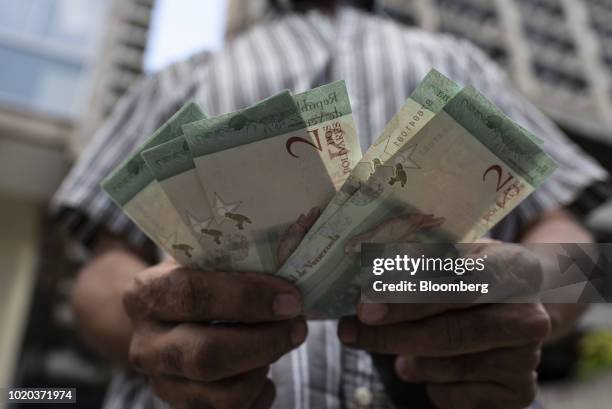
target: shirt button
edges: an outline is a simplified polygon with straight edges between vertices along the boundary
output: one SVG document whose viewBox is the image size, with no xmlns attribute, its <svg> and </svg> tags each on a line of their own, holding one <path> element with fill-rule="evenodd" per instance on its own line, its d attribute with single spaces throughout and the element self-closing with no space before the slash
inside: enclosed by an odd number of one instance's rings
<svg viewBox="0 0 612 409">
<path fill-rule="evenodd" d="M 362 408 L 365 408 L 371 405 L 373 398 L 372 393 L 370 389 L 366 387 L 358 387 L 354 393 L 354 398 L 357 405 Z"/>
</svg>

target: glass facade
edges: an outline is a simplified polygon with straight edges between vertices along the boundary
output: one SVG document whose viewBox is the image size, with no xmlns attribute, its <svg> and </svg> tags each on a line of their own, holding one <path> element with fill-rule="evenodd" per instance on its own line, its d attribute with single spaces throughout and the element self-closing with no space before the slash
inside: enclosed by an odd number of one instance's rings
<svg viewBox="0 0 612 409">
<path fill-rule="evenodd" d="M 78 117 L 88 88 L 92 64 L 101 35 L 109 0 L 0 0 L 0 104 L 69 119 Z"/>
</svg>

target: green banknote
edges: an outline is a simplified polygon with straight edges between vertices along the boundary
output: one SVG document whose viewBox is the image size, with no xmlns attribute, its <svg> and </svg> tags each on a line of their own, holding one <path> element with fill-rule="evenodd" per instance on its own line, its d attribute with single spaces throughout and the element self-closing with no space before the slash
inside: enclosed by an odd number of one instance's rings
<svg viewBox="0 0 612 409">
<path fill-rule="evenodd" d="M 204 267 L 204 256 L 197 239 L 174 208 L 170 200 L 154 177 L 141 155 L 143 151 L 167 142 L 181 135 L 183 124 L 201 119 L 206 116 L 196 103 L 188 103 L 163 125 L 135 152 L 106 178 L 102 183 L 103 188 L 117 204 L 141 229 L 152 240 L 180 263 L 187 266 L 193 266 Z"/>
<path fill-rule="evenodd" d="M 245 235 L 215 224 L 214 203 L 210 203 L 204 188 L 200 182 L 186 136 L 182 135 L 170 141 L 142 152 L 142 157 L 181 217 L 183 221 L 191 230 L 193 235 L 197 237 L 204 252 L 206 268 L 215 268 L 230 271 L 244 270 L 244 265 L 257 265 L 257 254 L 248 254 L 248 239 Z M 240 143 L 238 139 L 230 139 L 222 127 L 231 125 L 232 118 L 237 114 L 252 118 L 261 118 L 272 113 L 277 114 L 283 110 L 287 101 L 291 101 L 291 95 L 286 91 L 264 101 L 257 105 L 243 109 L 237 113 L 211 118 L 204 117 L 182 124 L 190 134 L 203 133 L 203 130 L 215 129 L 217 133 L 211 135 L 210 142 L 223 144 L 220 150 Z"/>
<path fill-rule="evenodd" d="M 284 91 L 256 104 L 238 111 L 183 125 L 185 145 L 181 145 L 180 149 L 186 147 L 188 151 L 181 154 L 183 167 L 173 166 L 166 166 L 165 175 L 160 175 L 164 180 L 163 185 L 176 196 L 175 200 L 180 209 L 187 214 L 189 224 L 201 238 L 201 242 L 206 248 L 207 262 L 216 268 L 228 271 L 241 271 L 264 272 L 264 265 L 260 258 L 261 251 L 254 251 L 255 242 L 249 231 L 244 227 L 251 221 L 248 217 L 238 213 L 236 203 L 225 202 L 223 196 L 215 192 L 212 198 L 206 192 L 210 185 L 206 186 L 200 179 L 194 158 L 201 157 L 256 142 L 283 129 L 298 129 L 305 126 L 303 118 L 297 114 L 297 108 L 290 92 Z M 162 148 L 148 154 L 156 156 L 167 156 L 173 154 L 172 150 Z M 197 195 L 197 201 L 184 192 L 186 180 L 193 188 L 188 190 L 190 195 Z M 172 148 L 180 148 L 176 142 Z M 200 189 L 195 188 L 196 180 Z"/>
<path fill-rule="evenodd" d="M 315 232 L 329 220 L 373 173 L 377 168 L 383 164 L 427 124 L 460 90 L 460 86 L 433 68 L 417 87 L 398 112 L 387 125 L 381 134 L 355 167 L 348 178 L 326 207 L 317 221 L 312 227 L 304 238 L 303 242 L 307 243 L 313 236 Z"/>
<path fill-rule="evenodd" d="M 249 237 L 240 231 L 236 232 L 228 226 L 218 226 L 214 224 L 215 216 L 213 209 L 214 204 L 209 202 L 204 188 L 201 184 L 185 136 L 181 136 L 173 140 L 143 152 L 142 156 L 150 169 L 186 225 L 191 229 L 193 236 L 197 237 L 204 254 L 206 269 L 220 269 L 224 271 L 244 271 L 253 265 L 258 265 L 259 260 L 257 252 L 249 252 Z"/>
<path fill-rule="evenodd" d="M 554 161 L 534 142 L 535 138 L 502 114 L 472 87 L 466 87 L 448 102 L 438 114 L 386 161 L 314 235 L 313 239 L 298 248 L 280 269 L 278 275 L 294 281 L 304 295 L 306 310 L 317 315 L 332 318 L 353 313 L 359 294 L 358 273 L 360 242 L 471 242 L 479 238 L 497 223 L 549 177 L 556 167 Z"/>
<path fill-rule="evenodd" d="M 314 208 L 323 208 L 346 179 L 361 156 L 360 146 L 345 85 L 342 80 L 293 96 L 286 92 L 243 111 L 187 125 L 183 128 L 193 156 L 198 176 L 205 191 L 213 213 L 209 228 L 216 231 L 218 240 L 212 244 L 222 252 L 240 252 L 240 268 L 247 271 L 274 273 L 279 266 L 277 250 L 280 237 L 288 225 Z M 239 241 L 231 241 L 237 235 L 245 238 Z"/>
</svg>

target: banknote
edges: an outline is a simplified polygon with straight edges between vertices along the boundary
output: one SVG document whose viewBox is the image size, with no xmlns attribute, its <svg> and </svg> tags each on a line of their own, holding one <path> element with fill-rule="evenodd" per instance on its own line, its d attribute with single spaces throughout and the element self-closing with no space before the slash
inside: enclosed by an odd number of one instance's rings
<svg viewBox="0 0 612 409">
<path fill-rule="evenodd" d="M 183 222 L 190 228 L 193 235 L 198 238 L 200 246 L 204 253 L 204 263 L 207 269 L 217 269 L 225 271 L 243 271 L 254 265 L 259 265 L 258 253 L 248 251 L 248 235 L 233 231 L 227 226 L 219 227 L 214 224 L 215 216 L 214 203 L 210 203 L 198 176 L 191 152 L 184 135 L 173 140 L 143 152 L 142 156 L 153 174 L 181 217 Z"/>
<path fill-rule="evenodd" d="M 342 80 L 293 96 L 285 93 L 254 107 L 250 112 L 238 112 L 217 120 L 207 120 L 184 126 L 184 131 L 193 156 L 198 175 L 214 214 L 210 227 L 222 233 L 217 244 L 221 248 L 227 235 L 243 235 L 245 240 L 231 245 L 229 250 L 239 249 L 248 260 L 243 260 L 242 265 L 250 271 L 274 273 L 278 267 L 277 246 L 281 235 L 287 226 L 312 209 L 325 207 L 337 189 L 342 185 L 361 156 L 360 146 L 345 85 Z"/>
<path fill-rule="evenodd" d="M 497 223 L 549 177 L 556 167 L 555 162 L 543 152 L 532 136 L 500 112 L 472 87 L 467 86 L 444 105 L 443 109 L 369 177 L 368 181 L 315 233 L 315 237 L 306 245 L 301 244 L 276 274 L 296 283 L 304 295 L 306 311 L 330 318 L 352 314 L 359 294 L 358 270 L 360 242 L 470 242 L 476 240 Z"/>
<path fill-rule="evenodd" d="M 473 242 L 487 232 L 548 178 L 557 165 L 542 149 L 542 141 L 510 119 L 471 86 L 463 88 L 433 69 L 416 89 L 363 157 L 345 84 L 341 80 L 294 96 L 287 90 L 244 109 L 209 119 L 195 103 L 185 105 L 101 184 L 114 201 L 158 245 L 182 264 L 206 270 L 215 268 L 276 274 L 295 283 L 304 295 L 305 309 L 311 316 L 334 318 L 353 313 L 360 292 L 359 273 L 359 253 L 362 242 Z M 283 264 L 277 253 L 282 233 L 297 220 L 312 219 L 313 209 L 324 209 L 320 217 L 290 257 Z"/>
<path fill-rule="evenodd" d="M 184 124 L 182 128 L 195 162 L 201 157 L 221 151 L 256 142 L 277 135 L 279 130 L 288 132 L 301 129 L 306 126 L 290 91 L 286 90 L 246 108 L 233 112 Z"/>
<path fill-rule="evenodd" d="M 106 178 L 102 183 L 102 187 L 131 220 L 161 248 L 183 265 L 204 267 L 204 256 L 197 239 L 192 233 L 190 228 L 185 224 L 158 182 L 157 182 L 141 156 L 141 152 L 174 139 L 182 134 L 182 124 L 206 117 L 198 105 L 192 102 L 187 104 L 163 125 L 135 152 Z"/>
<path fill-rule="evenodd" d="M 274 131 L 274 126 L 281 124 L 291 129 L 304 126 L 304 121 L 297 113 L 297 108 L 289 91 L 283 91 L 254 105 L 235 112 L 184 124 L 183 130 L 187 136 L 183 136 L 178 139 L 143 153 L 151 167 L 157 165 L 156 176 L 162 186 L 173 198 L 173 202 L 182 215 L 186 223 L 199 238 L 201 246 L 205 251 L 207 264 L 226 271 L 244 271 L 263 272 L 258 252 L 251 249 L 253 239 L 243 226 L 249 220 L 243 219 L 235 212 L 234 204 L 225 202 L 217 194 L 211 201 L 199 177 L 194 160 L 195 155 L 205 155 L 238 146 L 248 142 L 244 135 L 261 135 Z M 232 219 L 243 228 L 237 228 L 234 224 L 224 222 Z M 188 141 L 188 136 L 192 141 L 192 146 Z"/>
<path fill-rule="evenodd" d="M 329 203 L 303 240 L 306 244 L 313 237 L 314 233 L 330 219 L 358 189 L 363 182 L 367 181 L 377 168 L 384 163 L 427 124 L 460 90 L 460 86 L 433 68 L 405 102 L 398 113 L 394 116 L 374 143 L 367 151 L 355 167 L 348 178 Z"/>
<path fill-rule="evenodd" d="M 206 192 L 200 181 L 186 136 L 182 135 L 174 140 L 142 152 L 142 157 L 181 216 L 185 224 L 191 228 L 193 235 L 197 237 L 205 254 L 205 261 L 208 268 L 222 269 L 226 271 L 241 271 L 260 264 L 257 252 L 249 251 L 249 236 L 240 231 L 236 232 L 230 225 L 217 224 L 215 214 L 224 208 L 214 208 L 218 203 L 209 202 Z M 183 124 L 183 128 L 190 134 L 202 135 L 206 132 L 210 146 L 216 144 L 212 150 L 222 150 L 241 144 L 240 138 L 228 138 L 222 126 L 236 126 L 236 119 L 239 115 L 257 120 L 265 120 L 268 116 L 277 115 L 283 120 L 297 120 L 285 114 L 288 102 L 292 102 L 291 94 L 286 90 L 257 104 L 235 113 L 227 114 L 212 118 L 203 117 Z M 297 118 L 300 124 L 302 118 Z M 213 128 L 218 133 L 212 133 Z"/>
</svg>

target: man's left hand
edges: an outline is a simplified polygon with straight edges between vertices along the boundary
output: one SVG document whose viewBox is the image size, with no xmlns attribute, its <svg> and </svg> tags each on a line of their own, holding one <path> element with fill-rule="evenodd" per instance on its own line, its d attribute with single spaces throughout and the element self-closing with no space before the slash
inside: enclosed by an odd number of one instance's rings
<svg viewBox="0 0 612 409">
<path fill-rule="evenodd" d="M 358 316 L 342 319 L 338 330 L 340 339 L 349 346 L 376 353 L 397 355 L 395 366 L 398 376 L 406 382 L 427 384 L 427 392 L 434 404 L 441 409 L 523 409 L 534 401 L 537 388 L 536 369 L 539 363 L 541 346 L 551 332 L 551 318 L 542 303 L 521 304 L 385 304 L 363 303 L 358 306 Z M 539 265 L 532 254 L 517 246 L 496 246 L 489 256 L 490 273 L 502 280 L 519 277 L 539 277 Z M 512 273 L 506 268 L 512 262 Z"/>
</svg>

